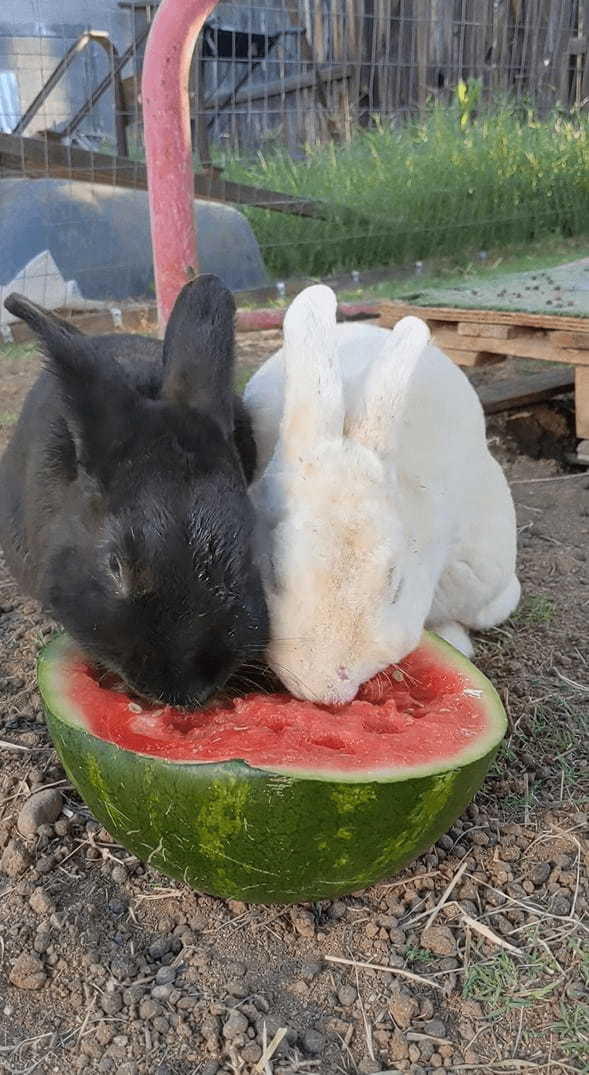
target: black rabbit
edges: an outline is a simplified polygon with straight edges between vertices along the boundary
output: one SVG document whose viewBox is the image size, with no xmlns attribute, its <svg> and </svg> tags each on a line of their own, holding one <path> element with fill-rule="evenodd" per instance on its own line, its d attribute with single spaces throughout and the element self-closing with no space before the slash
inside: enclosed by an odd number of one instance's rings
<svg viewBox="0 0 589 1075">
<path fill-rule="evenodd" d="M 41 601 L 93 660 L 118 674 L 139 694 L 175 705 L 198 706 L 212 696 L 239 666 L 261 655 L 268 638 L 267 612 L 260 581 L 252 556 L 253 514 L 246 487 L 255 467 L 255 447 L 245 409 L 233 392 L 235 305 L 231 294 L 215 276 L 201 276 L 182 288 L 162 341 L 134 335 L 88 336 L 16 293 L 8 297 L 5 308 L 31 325 L 46 353 L 45 368 L 29 393 L 11 441 L 0 463 L 0 538 L 9 568 L 22 589 Z"/>
</svg>

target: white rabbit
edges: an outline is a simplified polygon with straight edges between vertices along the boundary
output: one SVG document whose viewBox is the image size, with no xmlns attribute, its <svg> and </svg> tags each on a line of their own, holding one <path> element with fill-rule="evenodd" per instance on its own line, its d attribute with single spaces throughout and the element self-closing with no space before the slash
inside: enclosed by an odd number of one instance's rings
<svg viewBox="0 0 589 1075">
<path fill-rule="evenodd" d="M 461 370 L 431 342 L 427 325 L 415 317 L 405 317 L 392 331 L 363 324 L 336 324 L 336 299 L 330 288 L 320 285 L 307 288 L 292 302 L 284 321 L 284 347 L 266 362 L 248 384 L 244 399 L 252 419 L 258 450 L 258 472 L 251 493 L 258 516 L 259 559 L 270 613 L 271 640 L 267 655 L 270 665 L 293 695 L 333 705 L 353 699 L 361 684 L 417 647 L 426 624 L 467 654 L 473 653 L 467 629 L 486 629 L 506 619 L 519 602 L 520 586 L 515 574 L 516 530 L 512 498 L 503 471 L 487 450 L 483 412 L 476 393 Z"/>
</svg>

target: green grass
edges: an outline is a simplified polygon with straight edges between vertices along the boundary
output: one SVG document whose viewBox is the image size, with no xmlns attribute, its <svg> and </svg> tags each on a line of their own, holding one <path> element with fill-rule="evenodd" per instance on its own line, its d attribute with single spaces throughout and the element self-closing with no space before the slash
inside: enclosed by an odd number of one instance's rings
<svg viewBox="0 0 589 1075">
<path fill-rule="evenodd" d="M 0 345 L 0 361 L 17 361 L 28 358 L 34 355 L 38 354 L 38 345 L 33 342 L 5 344 Z"/>
<path fill-rule="evenodd" d="M 574 970 L 570 965 L 566 967 L 564 980 L 562 961 L 567 962 L 571 951 L 576 946 L 569 940 L 562 943 L 556 942 L 556 954 L 552 953 L 545 943 L 537 948 L 532 941 L 529 949 L 522 948 L 522 959 L 515 959 L 502 951 L 471 966 L 463 984 L 463 995 L 480 1003 L 495 1027 L 501 1027 L 504 1035 L 509 1035 L 508 1015 L 516 1015 L 522 1009 L 531 1009 L 540 1015 L 544 1033 L 551 1032 L 551 1040 L 564 1055 L 581 1066 L 571 1070 L 589 1072 L 589 1007 L 583 1000 L 573 1003 L 564 999 L 564 986 Z M 522 1039 L 530 1050 L 537 1048 L 537 1033 L 526 1029 Z M 540 923 L 535 925 L 542 932 Z"/>
<path fill-rule="evenodd" d="M 491 1015 L 496 1015 L 507 1009 L 511 1003 L 511 995 L 515 992 L 518 982 L 518 970 L 513 958 L 501 952 L 491 960 L 473 966 L 464 981 L 463 994 L 466 999 L 473 999 L 487 1006 Z"/>
<path fill-rule="evenodd" d="M 543 949 L 526 956 L 526 962 L 518 964 L 512 957 L 502 952 L 485 961 L 472 966 L 464 982 L 463 995 L 485 1005 L 492 1017 L 516 1008 L 528 1008 L 543 1000 L 549 999 L 561 985 L 551 955 Z"/>
<path fill-rule="evenodd" d="M 562 1005 L 560 1018 L 552 1027 L 558 1037 L 560 1046 L 564 1054 L 582 1066 L 576 1070 L 585 1073 L 589 1072 L 589 1005 L 581 1001 L 574 1005 Z"/>
<path fill-rule="evenodd" d="M 530 594 L 525 596 L 520 605 L 512 617 L 513 621 L 529 625 L 540 624 L 550 624 L 553 620 L 556 614 L 556 605 L 548 596 L 541 594 Z"/>
<path fill-rule="evenodd" d="M 424 120 L 411 122 L 398 129 L 360 132 L 345 146 L 328 145 L 310 149 L 305 159 L 295 161 L 283 150 L 271 150 L 251 164 L 233 160 L 225 161 L 227 177 L 325 201 L 332 208 L 329 221 L 307 220 L 257 209 L 247 210 L 270 270 L 283 277 L 300 273 L 312 275 L 363 267 L 401 264 L 438 257 L 456 257 L 460 252 L 486 250 L 589 234 L 589 125 L 586 116 L 537 120 L 530 114 L 522 117 L 506 106 L 481 118 L 462 132 L 454 111 L 435 107 Z M 355 224 L 342 208 L 361 214 Z"/>
</svg>

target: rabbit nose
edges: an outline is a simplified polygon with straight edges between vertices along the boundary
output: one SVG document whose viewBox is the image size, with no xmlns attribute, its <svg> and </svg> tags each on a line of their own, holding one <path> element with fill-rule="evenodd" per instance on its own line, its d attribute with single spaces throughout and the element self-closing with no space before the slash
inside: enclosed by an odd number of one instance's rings
<svg viewBox="0 0 589 1075">
<path fill-rule="evenodd" d="M 340 665 L 336 671 L 337 676 L 339 680 L 344 682 L 349 680 L 350 676 L 348 670 L 344 665 Z"/>
</svg>

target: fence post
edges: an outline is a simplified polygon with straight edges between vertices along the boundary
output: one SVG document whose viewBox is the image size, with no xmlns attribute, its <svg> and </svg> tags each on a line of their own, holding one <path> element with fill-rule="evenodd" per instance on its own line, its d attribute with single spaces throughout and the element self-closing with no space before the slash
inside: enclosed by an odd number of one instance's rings
<svg viewBox="0 0 589 1075">
<path fill-rule="evenodd" d="M 189 69 L 196 41 L 206 19 L 216 5 L 216 0 L 161 0 L 150 30 L 145 53 L 142 80 L 143 113 L 151 231 L 159 327 L 162 334 L 180 288 L 198 271 L 198 255 L 193 210 L 193 172 L 188 87 Z"/>
</svg>

